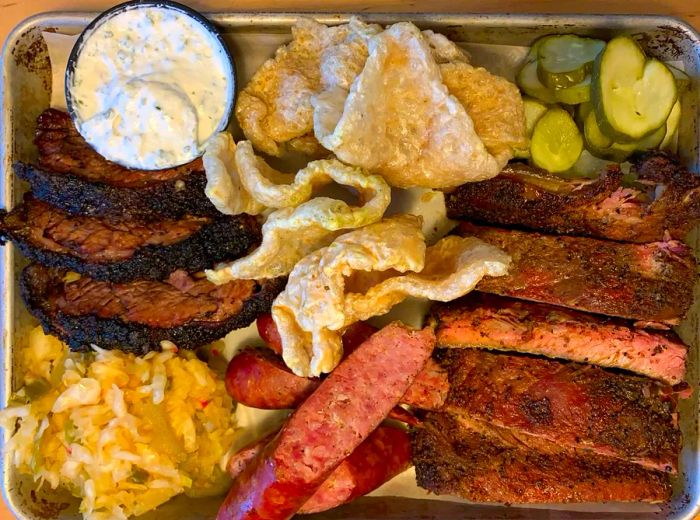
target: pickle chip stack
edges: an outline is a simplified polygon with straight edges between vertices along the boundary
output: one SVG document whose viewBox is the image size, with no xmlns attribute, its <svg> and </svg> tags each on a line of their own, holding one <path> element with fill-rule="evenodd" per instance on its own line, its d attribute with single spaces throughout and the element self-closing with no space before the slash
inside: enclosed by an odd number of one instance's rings
<svg viewBox="0 0 700 520">
<path fill-rule="evenodd" d="M 679 94 L 690 82 L 685 73 L 657 59 L 647 56 L 635 40 L 626 36 L 617 37 L 606 44 L 601 40 L 570 35 L 553 35 L 540 38 L 533 44 L 517 77 L 517 83 L 525 95 L 525 114 L 530 143 L 529 150 L 520 150 L 519 157 L 529 159 L 534 165 L 564 176 L 587 177 L 595 175 L 606 162 L 622 162 L 635 152 L 659 148 L 665 150 L 674 149 L 681 113 Z"/>
</svg>

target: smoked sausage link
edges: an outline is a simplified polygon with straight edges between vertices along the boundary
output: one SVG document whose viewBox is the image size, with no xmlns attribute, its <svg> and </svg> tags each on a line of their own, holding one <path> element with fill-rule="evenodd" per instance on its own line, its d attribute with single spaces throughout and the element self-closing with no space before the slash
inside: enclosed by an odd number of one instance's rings
<svg viewBox="0 0 700 520">
<path fill-rule="evenodd" d="M 410 438 L 404 430 L 390 425 L 381 425 L 338 466 L 297 513 L 315 513 L 328 510 L 349 502 L 372 491 L 410 467 L 411 459 Z M 228 472 L 233 479 L 238 478 L 245 468 L 265 447 L 273 437 L 268 436 L 242 449 L 231 457 L 228 466 Z"/>
<path fill-rule="evenodd" d="M 406 431 L 396 427 L 385 425 L 378 428 L 343 461 L 299 511 L 299 513 L 317 513 L 334 508 L 367 494 L 410 467 L 411 463 L 411 451 L 410 438 Z"/>
<path fill-rule="evenodd" d="M 249 407 L 264 409 L 292 409 L 297 407 L 321 384 L 321 380 L 316 378 L 304 378 L 296 375 L 288 369 L 280 357 L 266 349 L 245 349 L 237 354 L 230 362 L 227 371 L 225 381 L 228 392 L 234 400 Z M 402 399 L 400 403 L 427 410 L 439 410 L 445 401 L 449 388 L 449 384 L 446 371 L 430 358 L 424 368 L 415 379 Z"/>
<path fill-rule="evenodd" d="M 228 366 L 225 378 L 225 385 L 229 394 L 234 400 L 247 406 L 262 409 L 290 409 L 295 408 L 309 396 L 320 385 L 320 380 L 305 378 L 296 375 L 286 367 L 281 357 L 266 349 L 245 349 L 234 356 Z"/>
<path fill-rule="evenodd" d="M 347 357 L 293 413 L 280 432 L 253 461 L 235 481 L 218 513 L 218 520 L 282 520 L 290 518 L 306 503 L 340 463 L 344 460 L 367 438 L 398 403 L 428 359 L 435 345 L 434 332 L 429 328 L 417 332 L 397 323 L 392 323 L 372 336 Z"/>
<path fill-rule="evenodd" d="M 271 350 L 282 356 L 282 340 L 275 323 L 270 312 L 259 316 L 256 321 L 256 327 L 261 338 Z M 364 322 L 357 322 L 350 325 L 344 333 L 342 339 L 345 357 L 346 356 L 378 330 L 376 328 Z"/>
<path fill-rule="evenodd" d="M 256 325 L 258 333 L 267 346 L 279 355 L 282 355 L 282 341 L 277 328 L 270 313 L 266 313 L 259 316 L 256 321 Z"/>
</svg>

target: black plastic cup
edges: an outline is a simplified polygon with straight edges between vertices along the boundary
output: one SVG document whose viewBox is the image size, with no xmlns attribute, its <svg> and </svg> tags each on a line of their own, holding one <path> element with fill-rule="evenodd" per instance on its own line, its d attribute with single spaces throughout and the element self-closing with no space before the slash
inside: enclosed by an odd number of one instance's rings
<svg viewBox="0 0 700 520">
<path fill-rule="evenodd" d="M 218 126 L 216 131 L 222 131 L 228 126 L 232 117 L 237 95 L 237 77 L 235 63 L 231 54 L 221 34 L 214 24 L 201 14 L 187 6 L 168 0 L 132 0 L 113 7 L 103 12 L 88 24 L 79 36 L 72 49 L 68 59 L 64 85 L 67 110 L 75 126 L 79 128 L 79 119 L 75 109 L 71 89 L 76 66 L 85 40 L 100 26 L 112 17 L 128 10 L 143 8 L 157 8 L 174 10 L 191 18 L 203 26 L 221 46 L 229 62 L 232 82 L 231 97 L 229 109 Z M 181 164 L 174 164 L 169 167 L 179 166 Z"/>
</svg>

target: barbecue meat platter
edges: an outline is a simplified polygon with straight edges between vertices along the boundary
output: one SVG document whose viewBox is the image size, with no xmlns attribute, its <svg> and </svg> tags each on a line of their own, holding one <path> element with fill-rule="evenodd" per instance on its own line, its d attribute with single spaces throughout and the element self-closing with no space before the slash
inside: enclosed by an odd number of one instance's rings
<svg viewBox="0 0 700 520">
<path fill-rule="evenodd" d="M 481 504 L 556 505 L 638 503 L 657 508 L 670 501 L 683 468 L 682 402 L 694 394 L 685 374 L 693 353 L 679 331 L 693 304 L 699 269 L 687 238 L 700 220 L 700 176 L 687 168 L 678 136 L 681 118 L 692 117 L 682 101 L 693 79 L 627 35 L 601 40 L 562 32 L 533 40 L 510 79 L 472 63 L 471 55 L 446 36 L 405 21 L 385 26 L 355 18 L 330 26 L 300 15 L 286 42 L 248 77 L 236 77 L 233 58 L 216 27 L 198 13 L 173 2 L 122 4 L 98 16 L 70 45 L 68 62 L 52 61 L 53 89 L 66 88 L 34 121 L 34 159 L 15 162 L 10 173 L 28 189 L 15 205 L 0 211 L 0 243 L 25 258 L 15 278 L 33 325 L 22 345 L 12 345 L 20 372 L 11 398 L 0 414 L 13 467 L 37 485 L 72 494 L 84 519 L 126 518 L 155 510 L 176 496 L 219 497 L 218 519 L 283 519 L 339 508 L 400 478 L 407 495 Z"/>
</svg>

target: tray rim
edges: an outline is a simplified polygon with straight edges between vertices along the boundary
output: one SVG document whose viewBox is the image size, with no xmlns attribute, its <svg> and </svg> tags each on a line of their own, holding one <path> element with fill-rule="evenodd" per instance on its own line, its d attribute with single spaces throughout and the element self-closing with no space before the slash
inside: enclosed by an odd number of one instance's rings
<svg viewBox="0 0 700 520">
<path fill-rule="evenodd" d="M 320 22 L 333 25 L 347 22 L 352 15 L 368 21 L 388 24 L 408 20 L 418 24 L 439 23 L 443 24 L 451 18 L 459 19 L 458 25 L 488 27 L 496 24 L 521 28 L 557 29 L 570 24 L 595 29 L 620 30 L 650 25 L 674 27 L 684 32 L 695 45 L 700 61 L 700 28 L 695 28 L 685 19 L 677 15 L 647 14 L 543 13 L 496 13 L 389 11 L 368 12 L 319 10 L 299 11 L 269 11 L 232 10 L 228 11 L 200 11 L 215 24 L 226 24 L 238 27 L 264 25 L 285 27 L 301 16 L 311 17 Z M 0 164 L 3 168 L 3 178 L 0 184 L 0 194 L 4 207 L 11 207 L 13 175 L 10 161 L 12 154 L 11 130 L 12 126 L 12 108 L 6 90 L 8 67 L 14 45 L 25 32 L 41 27 L 68 26 L 79 29 L 90 22 L 100 11 L 67 11 L 57 10 L 34 14 L 20 21 L 7 35 L 0 50 L 0 66 L 3 76 L 0 86 L 0 104 L 3 113 L 0 122 Z M 15 293 L 13 268 L 14 248 L 7 247 L 0 253 L 0 289 L 2 296 L 0 303 L 0 328 L 2 335 L 0 366 L 2 377 L 0 384 L 0 408 L 5 408 L 12 389 L 12 348 L 4 348 L 14 340 L 9 335 L 13 309 L 12 302 Z M 8 473 L 6 465 L 7 455 L 3 452 L 0 456 L 1 492 L 6 506 L 18 518 L 27 518 L 9 493 L 7 483 Z M 684 490 L 690 493 L 688 500 L 689 507 L 679 516 L 672 516 L 677 520 L 691 520 L 700 516 L 700 476 L 696 476 L 694 487 Z M 700 411 L 696 411 L 694 426 L 699 449 L 693 454 L 700 474 Z M 1 451 L 9 439 L 9 433 L 3 430 L 0 440 Z M 553 509 L 543 509 L 539 511 L 554 513 L 567 513 Z M 619 513 L 619 518 L 632 518 L 629 513 Z M 606 513 L 611 518 L 615 518 L 615 513 Z M 700 155 L 695 159 L 700 166 Z M 696 116 L 700 118 L 700 107 Z"/>
<path fill-rule="evenodd" d="M 384 20 L 394 18 L 400 18 L 404 20 L 431 22 L 437 17 L 466 19 L 461 23 L 486 26 L 495 21 L 501 21 L 517 27 L 548 26 L 556 27 L 570 23 L 586 23 L 595 28 L 608 28 L 629 27 L 634 25 L 633 20 L 644 21 L 649 24 L 676 26 L 690 34 L 693 39 L 700 43 L 700 27 L 696 29 L 690 22 L 681 16 L 669 14 L 608 14 L 586 13 L 476 13 L 452 11 L 438 13 L 419 11 L 377 11 L 359 13 L 355 11 L 270 11 L 232 10 L 228 11 L 199 11 L 215 23 L 219 23 L 221 19 L 230 17 L 239 18 L 242 24 L 247 16 L 249 19 L 262 19 L 266 22 L 284 24 L 300 16 L 309 16 L 323 23 L 346 23 L 351 16 L 358 16 L 369 21 Z M 22 20 L 9 32 L 3 43 L 0 53 L 0 63 L 4 63 L 11 43 L 25 31 L 37 27 L 48 20 L 55 25 L 68 22 L 69 26 L 88 22 L 101 12 L 84 10 L 74 11 L 56 10 L 33 14 Z"/>
</svg>

